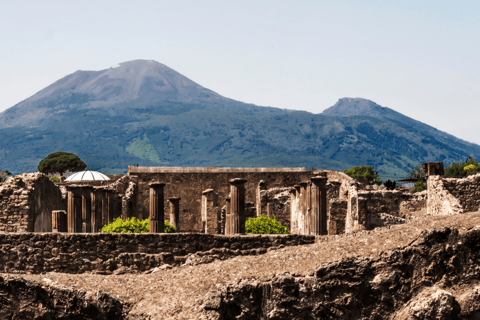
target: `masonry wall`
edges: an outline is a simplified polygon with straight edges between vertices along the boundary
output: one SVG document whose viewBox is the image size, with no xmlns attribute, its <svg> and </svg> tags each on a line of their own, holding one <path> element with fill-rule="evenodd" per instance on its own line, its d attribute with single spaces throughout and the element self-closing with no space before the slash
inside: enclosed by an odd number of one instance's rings
<svg viewBox="0 0 480 320">
<path fill-rule="evenodd" d="M 210 256 L 221 259 L 231 255 L 253 255 L 265 253 L 267 248 L 272 248 L 315 243 L 315 236 L 283 235 L 228 236 L 201 234 L 100 234 L 34 233 L 0 234 L 0 271 L 10 273 L 29 272 L 33 273 L 50 272 L 76 273 L 91 272 L 105 274 L 109 274 L 121 267 L 126 267 L 140 271 L 148 270 L 166 264 L 176 265 L 187 262 L 189 257 L 193 254 L 197 256 Z"/>
<path fill-rule="evenodd" d="M 9 178 L 0 185 L 0 232 L 48 232 L 52 231 L 51 220 L 51 210 L 66 210 L 66 201 L 62 196 L 60 189 L 43 174 L 38 172 L 18 175 Z"/>
<path fill-rule="evenodd" d="M 443 178 L 440 176 L 429 176 L 427 182 L 427 189 L 428 197 L 427 210 L 428 214 L 437 215 L 446 215 L 457 214 L 467 212 L 474 212 L 480 210 L 480 174 L 472 175 L 462 179 L 456 178 Z"/>
<path fill-rule="evenodd" d="M 158 167 L 128 167 L 129 175 L 138 177 L 138 190 L 135 208 L 135 212 L 139 218 L 148 218 L 148 183 L 156 181 L 165 182 L 165 199 L 172 197 L 180 197 L 180 221 L 181 229 L 185 231 L 202 231 L 201 207 L 202 191 L 212 188 L 218 195 L 218 200 L 221 207 L 225 204 L 225 200 L 230 191 L 229 179 L 242 178 L 247 179 L 246 188 L 246 202 L 255 203 L 257 186 L 260 180 L 264 180 L 270 188 L 277 187 L 293 186 L 301 181 L 309 179 L 312 175 L 312 171 L 307 171 L 303 168 L 190 168 Z M 165 210 L 168 210 L 168 204 L 165 200 Z"/>
</svg>

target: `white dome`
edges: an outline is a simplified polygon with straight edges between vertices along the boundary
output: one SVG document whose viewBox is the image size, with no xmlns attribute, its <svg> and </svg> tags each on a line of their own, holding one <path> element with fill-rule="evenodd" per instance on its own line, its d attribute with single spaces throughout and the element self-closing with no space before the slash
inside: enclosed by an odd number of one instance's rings
<svg viewBox="0 0 480 320">
<path fill-rule="evenodd" d="M 65 181 L 95 181 L 110 180 L 107 176 L 99 172 L 95 171 L 82 171 L 73 174 L 67 178 L 66 179 Z"/>
</svg>

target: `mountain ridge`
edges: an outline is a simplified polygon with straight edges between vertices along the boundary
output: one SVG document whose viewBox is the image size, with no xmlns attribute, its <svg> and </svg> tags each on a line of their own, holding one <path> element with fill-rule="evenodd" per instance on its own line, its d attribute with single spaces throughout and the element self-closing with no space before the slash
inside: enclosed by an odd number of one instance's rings
<svg viewBox="0 0 480 320">
<path fill-rule="evenodd" d="M 34 171 L 40 160 L 49 154 L 60 150 L 76 153 L 93 169 L 102 170 L 107 173 L 125 172 L 128 165 L 205 166 L 300 166 L 340 170 L 344 170 L 355 165 L 374 165 L 383 175 L 394 178 L 403 176 L 419 163 L 431 161 L 462 161 L 469 156 L 480 157 L 480 146 L 466 142 L 369 100 L 361 98 L 343 98 L 320 114 L 253 105 L 230 99 L 205 88 L 170 68 L 154 61 L 137 60 L 121 63 L 119 67 L 96 71 L 77 71 L 60 79 L 34 95 L 0 114 L 0 168 L 14 172 Z"/>
</svg>

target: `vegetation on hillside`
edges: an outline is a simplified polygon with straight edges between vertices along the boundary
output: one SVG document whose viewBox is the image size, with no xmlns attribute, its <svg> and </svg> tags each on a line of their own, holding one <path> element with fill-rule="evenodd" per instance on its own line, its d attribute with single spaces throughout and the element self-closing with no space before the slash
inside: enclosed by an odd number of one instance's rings
<svg viewBox="0 0 480 320">
<path fill-rule="evenodd" d="M 378 172 L 377 172 L 373 166 L 363 165 L 365 166 L 356 166 L 350 169 L 344 171 L 345 173 L 346 174 L 353 178 L 358 179 L 366 179 L 370 185 L 374 184 L 378 184 L 378 185 L 382 184 L 382 180 L 380 180 Z"/>
<path fill-rule="evenodd" d="M 62 175 L 68 171 L 72 172 L 84 170 L 87 166 L 80 158 L 80 157 L 72 153 L 62 152 L 57 152 L 50 154 L 40 162 L 37 168 L 37 170 L 46 174 L 58 174 Z"/>
</svg>

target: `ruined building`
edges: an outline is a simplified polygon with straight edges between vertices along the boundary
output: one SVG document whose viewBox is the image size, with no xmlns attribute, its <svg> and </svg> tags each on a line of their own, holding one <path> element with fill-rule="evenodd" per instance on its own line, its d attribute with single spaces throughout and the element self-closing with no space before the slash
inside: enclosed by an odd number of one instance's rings
<svg viewBox="0 0 480 320">
<path fill-rule="evenodd" d="M 103 226 L 120 216 L 124 219 L 135 217 L 142 219 L 149 217 L 151 233 L 162 232 L 166 219 L 181 232 L 195 232 L 213 234 L 243 234 L 246 219 L 263 215 L 275 217 L 293 233 L 303 235 L 330 235 L 347 233 L 394 224 L 402 223 L 417 216 L 428 214 L 453 214 L 478 210 L 480 206 L 479 175 L 461 179 L 442 179 L 442 167 L 434 163 L 425 165 L 428 178 L 428 191 L 414 194 L 402 189 L 390 191 L 377 186 L 368 186 L 340 172 L 325 170 L 307 170 L 303 168 L 201 168 L 169 167 L 128 167 L 128 174 L 111 176 L 109 181 L 65 181 L 61 183 L 54 183 L 41 173 L 22 174 L 8 179 L 0 185 L 0 232 L 49 232 L 96 233 Z"/>
</svg>

